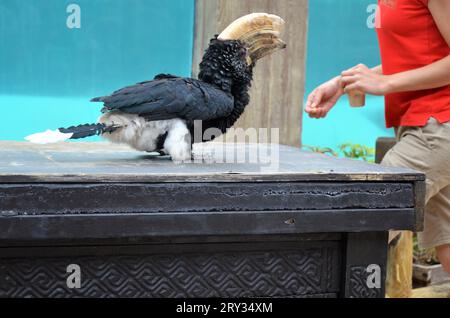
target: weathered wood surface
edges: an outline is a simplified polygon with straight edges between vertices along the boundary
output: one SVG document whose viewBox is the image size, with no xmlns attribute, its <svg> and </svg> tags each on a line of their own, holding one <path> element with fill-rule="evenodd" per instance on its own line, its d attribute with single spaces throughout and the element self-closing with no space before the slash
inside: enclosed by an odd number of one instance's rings
<svg viewBox="0 0 450 318">
<path fill-rule="evenodd" d="M 424 180 L 424 175 L 408 169 L 384 167 L 357 161 L 334 158 L 324 155 L 301 151 L 291 147 L 281 146 L 272 149 L 261 144 L 259 150 L 263 153 L 274 154 L 272 166 L 264 162 L 246 163 L 223 163 L 222 153 L 234 148 L 223 148 L 223 144 L 195 145 L 194 152 L 201 156 L 202 148 L 206 154 L 203 163 L 174 164 L 169 158 L 162 158 L 131 150 L 127 147 L 103 143 L 64 143 L 49 145 L 37 145 L 21 142 L 0 142 L 0 183 L 48 182 L 63 183 L 97 183 L 182 182 L 252 182 L 325 181 L 404 182 Z M 245 148 L 245 153 L 257 151 L 256 145 L 238 145 L 239 149 Z"/>
<path fill-rule="evenodd" d="M 337 183 L 298 183 L 284 182 L 280 183 L 266 182 L 257 184 L 241 182 L 237 183 L 183 183 L 143 184 L 139 183 L 103 184 L 14 184 L 0 185 L 1 210 L 21 215 L 95 213 L 113 213 L 117 212 L 128 213 L 202 212 L 229 211 L 283 211 L 349 209 L 414 209 L 414 195 L 411 185 L 406 183 L 366 183 L 358 182 L 345 184 Z"/>
<path fill-rule="evenodd" d="M 387 209 L 382 211 L 366 210 L 284 211 L 214 212 L 192 213 L 123 213 L 52 215 L 3 215 L 0 221 L 0 240 L 14 241 L 45 240 L 108 239 L 126 239 L 137 237 L 149 239 L 154 238 L 167 238 L 183 236 L 202 236 L 221 235 L 225 237 L 240 235 L 266 235 L 320 233 L 331 233 L 381 231 L 386 231 L 390 228 L 412 228 L 414 224 L 414 211 L 410 209 Z"/>
<path fill-rule="evenodd" d="M 280 128 L 280 143 L 300 147 L 303 94 L 304 94 L 308 0 L 253 0 L 249 1 L 237 0 L 196 0 L 196 20 L 193 65 L 193 73 L 195 77 L 198 73 L 198 65 L 209 42 L 214 35 L 219 33 L 234 20 L 244 15 L 255 12 L 266 12 L 279 15 L 286 21 L 286 30 L 282 37 L 287 44 L 287 49 L 258 61 L 255 69 L 253 86 L 250 94 L 252 100 L 242 117 L 235 126 L 245 128 L 251 127 L 258 128 Z"/>
<path fill-rule="evenodd" d="M 381 137 L 377 139 L 376 143 L 376 147 L 375 162 L 380 163 L 389 150 L 396 144 L 396 138 L 388 137 Z"/>
<path fill-rule="evenodd" d="M 279 148 L 279 168 L 274 171 L 262 171 L 262 164 L 203 163 L 175 164 L 167 158 L 156 158 L 119 146 L 102 143 L 70 143 L 41 146 L 19 143 L 2 142 L 0 153 L 0 210 L 2 218 L 0 224 L 0 239 L 57 239 L 82 237 L 99 238 L 190 235 L 239 235 L 288 234 L 332 232 L 385 231 L 391 229 L 413 229 L 416 222 L 415 184 L 423 181 L 423 176 L 410 170 L 389 168 L 361 162 L 338 159 L 283 146 Z M 198 145 L 195 151 L 209 147 L 217 150 L 223 144 Z M 208 157 L 211 162 L 218 158 L 213 155 Z M 252 145 L 242 146 L 252 152 Z M 99 232 L 98 224 L 106 225 Z"/>
</svg>

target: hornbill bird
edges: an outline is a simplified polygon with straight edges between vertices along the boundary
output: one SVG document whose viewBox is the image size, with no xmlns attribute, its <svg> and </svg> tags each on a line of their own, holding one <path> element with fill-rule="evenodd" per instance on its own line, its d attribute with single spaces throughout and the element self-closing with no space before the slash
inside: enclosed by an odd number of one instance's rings
<svg viewBox="0 0 450 318">
<path fill-rule="evenodd" d="M 184 78 L 166 74 L 157 75 L 154 79 L 123 88 L 109 95 L 92 99 L 92 101 L 103 103 L 102 115 L 96 124 L 87 124 L 29 135 L 26 139 L 36 143 L 47 143 L 99 135 L 113 142 L 126 144 L 140 151 L 157 152 L 170 155 L 173 161 L 191 160 L 191 151 L 194 140 L 194 127 L 196 121 L 201 121 L 202 138 L 194 142 L 202 142 L 214 139 L 217 135 L 207 138 L 203 138 L 203 132 L 210 128 L 216 128 L 221 135 L 235 123 L 244 111 L 250 100 L 248 91 L 251 85 L 253 69 L 257 60 L 287 46 L 280 38 L 284 23 L 283 19 L 275 15 L 263 13 L 253 13 L 240 18 L 228 26 L 222 33 L 211 40 L 200 64 L 198 79 Z"/>
</svg>

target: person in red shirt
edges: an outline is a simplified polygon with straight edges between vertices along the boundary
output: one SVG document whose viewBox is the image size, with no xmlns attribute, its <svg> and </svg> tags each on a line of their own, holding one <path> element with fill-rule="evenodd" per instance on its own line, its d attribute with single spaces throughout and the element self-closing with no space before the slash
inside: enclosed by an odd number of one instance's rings
<svg viewBox="0 0 450 318">
<path fill-rule="evenodd" d="M 385 96 L 385 109 L 386 127 L 395 127 L 397 143 L 387 154 L 382 163 L 386 165 L 407 167 L 424 172 L 427 176 L 426 205 L 424 231 L 419 234 L 419 241 L 424 248 L 435 247 L 440 261 L 446 271 L 450 274 L 450 0 L 379 0 L 376 25 L 380 48 L 382 64 L 373 68 L 360 64 L 343 72 L 338 76 L 319 86 L 309 95 L 304 110 L 313 118 L 324 118 L 340 97 L 349 92 L 356 91 L 368 94 Z"/>
</svg>

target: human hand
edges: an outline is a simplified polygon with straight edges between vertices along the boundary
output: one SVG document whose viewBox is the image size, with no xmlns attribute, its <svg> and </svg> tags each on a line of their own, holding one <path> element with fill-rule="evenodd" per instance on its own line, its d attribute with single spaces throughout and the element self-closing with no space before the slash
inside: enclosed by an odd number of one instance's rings
<svg viewBox="0 0 450 318">
<path fill-rule="evenodd" d="M 390 91 L 390 76 L 383 75 L 369 68 L 365 64 L 360 64 L 350 69 L 342 72 L 340 80 L 341 86 L 344 87 L 344 92 L 348 93 L 351 91 L 359 91 L 366 94 L 377 95 L 379 96 L 388 94 Z"/>
<path fill-rule="evenodd" d="M 344 94 L 343 88 L 340 82 L 340 77 L 337 77 L 319 86 L 310 93 L 306 103 L 305 110 L 311 118 L 324 118 L 342 95 Z"/>
</svg>

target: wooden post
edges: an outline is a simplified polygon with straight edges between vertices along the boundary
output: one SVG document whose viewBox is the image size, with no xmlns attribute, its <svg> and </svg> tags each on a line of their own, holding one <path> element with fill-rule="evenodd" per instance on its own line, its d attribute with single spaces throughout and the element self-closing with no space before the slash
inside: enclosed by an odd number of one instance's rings
<svg viewBox="0 0 450 318">
<path fill-rule="evenodd" d="M 211 38 L 220 32 L 233 21 L 243 15 L 254 12 L 265 12 L 280 15 L 286 22 L 286 29 L 282 37 L 287 44 L 287 49 L 258 61 L 254 74 L 254 80 L 250 94 L 251 102 L 235 127 L 248 128 L 280 128 L 280 143 L 299 147 L 301 143 L 302 104 L 304 91 L 306 45 L 307 29 L 307 18 L 308 0 L 254 0 L 250 1 L 236 0 L 196 0 L 196 19 L 193 64 L 193 77 L 198 75 L 198 65 Z"/>
<path fill-rule="evenodd" d="M 392 298 L 409 298 L 412 294 L 412 281 L 413 247 L 413 233 L 408 231 L 403 231 L 390 244 L 388 250 L 387 276 L 386 281 L 386 296 Z M 387 152 L 394 146 L 396 142 L 394 138 L 380 138 L 377 140 L 376 153 L 376 162 L 380 164 L 382 160 Z M 416 194 L 421 198 L 424 197 L 420 194 Z M 424 189 L 420 189 L 417 191 L 424 191 Z"/>
<path fill-rule="evenodd" d="M 403 231 L 398 238 L 389 245 L 388 254 L 386 290 L 387 296 L 391 298 L 407 298 L 411 297 L 412 293 L 413 245 L 413 233 L 408 231 Z"/>
</svg>

